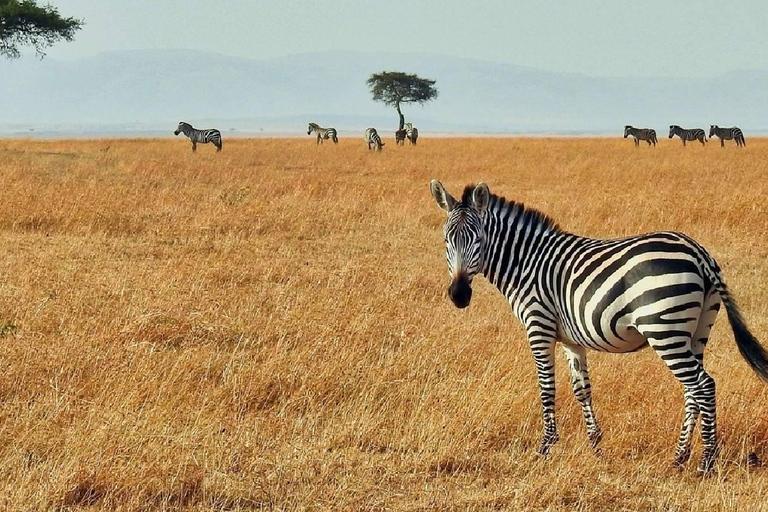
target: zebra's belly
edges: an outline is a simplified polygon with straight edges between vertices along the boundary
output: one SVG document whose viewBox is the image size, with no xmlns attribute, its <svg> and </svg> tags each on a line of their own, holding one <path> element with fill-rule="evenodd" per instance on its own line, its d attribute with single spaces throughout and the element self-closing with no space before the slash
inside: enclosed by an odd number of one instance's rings
<svg viewBox="0 0 768 512">
<path fill-rule="evenodd" d="M 636 351 L 645 345 L 647 341 L 643 335 L 639 333 L 635 327 L 627 322 L 620 322 L 613 328 L 605 328 L 601 330 L 600 335 L 596 335 L 596 333 L 577 333 L 565 328 L 559 324 L 557 333 L 560 340 L 565 343 L 577 345 L 596 350 L 601 351 L 617 353 L 623 353 Z"/>
</svg>

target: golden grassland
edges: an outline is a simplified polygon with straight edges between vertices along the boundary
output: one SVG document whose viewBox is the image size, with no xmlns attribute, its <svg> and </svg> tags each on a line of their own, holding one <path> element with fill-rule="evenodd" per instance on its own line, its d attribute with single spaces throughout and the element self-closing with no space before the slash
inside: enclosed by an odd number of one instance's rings
<svg viewBox="0 0 768 512">
<path fill-rule="evenodd" d="M 605 433 L 600 458 L 590 448 L 563 357 L 558 357 L 558 421 L 561 439 L 547 460 L 535 456 L 541 425 L 535 371 L 522 329 L 499 293 L 479 278 L 471 307 L 457 311 L 445 295 L 448 279 L 441 228 L 444 218 L 428 192 L 429 179 L 438 178 L 456 195 L 471 181 L 487 181 L 492 191 L 545 211 L 568 230 L 595 237 L 614 237 L 661 229 L 682 230 L 700 241 L 718 260 L 754 334 L 768 344 L 768 140 L 750 139 L 744 150 L 663 140 L 655 150 L 621 139 L 421 139 L 418 147 L 395 147 L 391 139 L 380 155 L 367 151 L 361 137 L 315 148 L 314 139 L 225 140 L 223 154 L 203 145 L 194 156 L 183 140 L 0 141 L 0 242 L 0 510 L 96 509 L 107 510 L 181 509 L 186 510 L 317 509 L 344 510 L 768 510 L 768 468 L 748 468 L 744 461 L 751 450 L 768 460 L 768 387 L 759 381 L 738 354 L 724 314 L 718 319 L 706 355 L 706 365 L 718 383 L 719 427 L 724 450 L 715 477 L 697 477 L 698 438 L 692 462 L 681 473 L 670 466 L 683 411 L 681 388 L 652 350 L 626 355 L 590 354 L 595 407 Z"/>
</svg>

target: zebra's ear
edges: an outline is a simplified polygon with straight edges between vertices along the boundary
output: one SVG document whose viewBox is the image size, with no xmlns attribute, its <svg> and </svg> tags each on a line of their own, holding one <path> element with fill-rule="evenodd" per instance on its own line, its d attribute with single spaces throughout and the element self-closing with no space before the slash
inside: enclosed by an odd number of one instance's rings
<svg viewBox="0 0 768 512">
<path fill-rule="evenodd" d="M 473 204 L 478 211 L 484 212 L 488 205 L 490 197 L 490 192 L 488 187 L 486 183 L 480 182 L 475 188 L 473 192 L 472 197 Z"/>
<path fill-rule="evenodd" d="M 447 212 L 451 211 L 455 205 L 456 201 L 438 180 L 432 180 L 430 184 L 430 191 L 438 206 Z"/>
</svg>

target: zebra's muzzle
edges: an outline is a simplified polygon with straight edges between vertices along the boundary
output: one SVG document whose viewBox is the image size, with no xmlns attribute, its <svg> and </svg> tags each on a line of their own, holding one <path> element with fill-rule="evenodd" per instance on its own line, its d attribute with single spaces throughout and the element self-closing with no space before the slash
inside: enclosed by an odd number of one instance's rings
<svg viewBox="0 0 768 512">
<path fill-rule="evenodd" d="M 466 308 L 470 303 L 472 292 L 469 279 L 465 273 L 458 273 L 452 280 L 448 290 L 448 294 L 454 304 L 458 308 Z"/>
<path fill-rule="evenodd" d="M 175 135 L 177 136 L 180 132 L 177 130 L 178 131 L 174 131 L 174 135 Z"/>
</svg>

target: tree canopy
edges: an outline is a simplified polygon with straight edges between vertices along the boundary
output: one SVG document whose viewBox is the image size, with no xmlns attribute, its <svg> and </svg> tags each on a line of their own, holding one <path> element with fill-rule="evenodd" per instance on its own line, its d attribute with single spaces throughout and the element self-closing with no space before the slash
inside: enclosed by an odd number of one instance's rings
<svg viewBox="0 0 768 512">
<path fill-rule="evenodd" d="M 402 130 L 404 125 L 404 117 L 399 106 L 403 103 L 415 103 L 422 104 L 438 97 L 438 91 L 435 87 L 435 80 L 421 78 L 415 74 L 411 74 L 400 72 L 384 72 L 372 74 L 367 82 L 373 96 L 373 100 L 382 102 L 386 105 L 395 107 L 400 117 L 399 129 Z"/>
<path fill-rule="evenodd" d="M 32 46 L 40 58 L 45 55 L 44 50 L 60 40 L 72 41 L 76 31 L 81 29 L 84 21 L 71 17 L 62 17 L 56 8 L 50 5 L 40 6 L 33 0 L 0 0 L 0 54 L 9 58 L 18 58 L 20 54 L 19 46 Z"/>
</svg>

